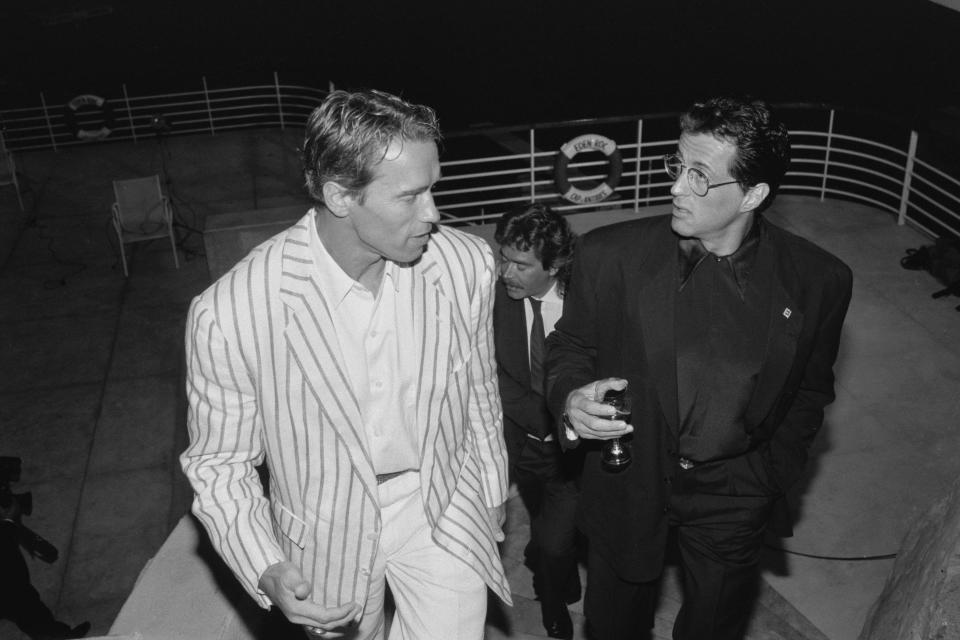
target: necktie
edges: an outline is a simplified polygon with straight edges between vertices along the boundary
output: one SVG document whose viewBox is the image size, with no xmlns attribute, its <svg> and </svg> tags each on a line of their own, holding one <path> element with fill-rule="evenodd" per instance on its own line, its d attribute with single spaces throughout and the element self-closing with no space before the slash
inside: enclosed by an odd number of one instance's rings
<svg viewBox="0 0 960 640">
<path fill-rule="evenodd" d="M 529 297 L 533 314 L 533 320 L 529 340 L 531 389 L 538 394 L 543 395 L 544 380 L 543 375 L 544 345 L 545 336 L 543 320 L 541 312 L 541 301 Z"/>
</svg>

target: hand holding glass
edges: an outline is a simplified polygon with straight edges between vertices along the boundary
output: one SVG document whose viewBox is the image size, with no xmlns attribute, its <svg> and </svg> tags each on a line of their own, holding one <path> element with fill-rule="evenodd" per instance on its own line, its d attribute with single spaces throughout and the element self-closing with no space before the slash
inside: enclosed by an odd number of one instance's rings
<svg viewBox="0 0 960 640">
<path fill-rule="evenodd" d="M 620 440 L 619 436 L 606 441 L 601 450 L 601 460 L 606 469 L 613 471 L 617 471 L 625 468 L 630 464 L 632 457 L 629 446 Z M 631 397 L 626 394 L 626 389 L 618 391 L 614 390 L 608 391 L 601 402 L 614 407 L 616 411 L 607 419 L 614 420 L 621 420 L 629 422 L 632 411 Z"/>
</svg>

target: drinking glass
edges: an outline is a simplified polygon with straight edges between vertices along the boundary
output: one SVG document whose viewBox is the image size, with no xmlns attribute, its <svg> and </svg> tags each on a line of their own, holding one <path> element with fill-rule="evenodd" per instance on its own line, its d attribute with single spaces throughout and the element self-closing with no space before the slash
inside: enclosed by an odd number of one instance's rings
<svg viewBox="0 0 960 640">
<path fill-rule="evenodd" d="M 601 449 L 601 462 L 608 471 L 618 471 L 624 469 L 630 464 L 632 457 L 629 445 L 622 441 L 619 436 L 606 441 Z M 609 416 L 609 420 L 617 420 L 630 421 L 632 410 L 631 398 L 626 393 L 626 389 L 621 390 L 609 390 L 604 396 L 602 402 L 614 407 L 616 411 L 613 415 Z"/>
</svg>

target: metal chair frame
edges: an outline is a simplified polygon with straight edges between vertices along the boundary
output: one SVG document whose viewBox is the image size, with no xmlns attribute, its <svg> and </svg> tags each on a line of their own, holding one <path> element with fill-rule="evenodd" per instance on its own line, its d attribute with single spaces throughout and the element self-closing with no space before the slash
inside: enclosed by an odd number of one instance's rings
<svg viewBox="0 0 960 640">
<path fill-rule="evenodd" d="M 175 267 L 179 269 L 175 234 L 173 228 L 173 212 L 168 198 L 162 193 L 158 174 L 146 177 L 113 181 L 114 190 L 116 199 L 112 206 L 112 220 L 114 229 L 117 235 L 124 275 L 129 277 L 129 268 L 124 244 L 139 242 L 168 237 L 172 248 Z"/>
</svg>

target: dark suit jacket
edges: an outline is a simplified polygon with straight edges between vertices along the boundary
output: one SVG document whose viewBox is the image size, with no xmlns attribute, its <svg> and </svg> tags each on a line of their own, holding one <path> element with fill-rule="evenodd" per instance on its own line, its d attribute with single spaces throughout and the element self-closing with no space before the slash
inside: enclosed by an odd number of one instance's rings
<svg viewBox="0 0 960 640">
<path fill-rule="evenodd" d="M 565 446 L 586 446 L 579 524 L 592 543 L 627 580 L 653 580 L 660 574 L 667 529 L 666 509 L 670 493 L 668 480 L 675 473 L 678 421 L 674 319 L 678 274 L 677 237 L 671 230 L 669 215 L 603 227 L 585 236 L 577 252 L 572 279 L 565 300 L 564 315 L 548 341 L 547 370 L 548 403 L 559 418 L 570 391 L 604 377 L 626 377 L 633 402 L 632 465 L 618 474 L 601 469 L 598 442 L 565 442 Z M 822 423 L 824 407 L 834 399 L 833 365 L 852 288 L 852 273 L 843 262 L 807 241 L 761 220 L 761 239 L 753 273 L 769 273 L 769 326 L 766 353 L 752 398 L 747 409 L 745 440 L 751 450 L 742 456 L 698 465 L 691 473 L 706 506 L 735 495 L 746 508 L 782 495 L 801 475 L 809 446 Z"/>
<path fill-rule="evenodd" d="M 513 460 L 528 432 L 541 439 L 553 431 L 554 423 L 542 395 L 533 392 L 530 381 L 528 340 L 523 300 L 515 300 L 509 297 L 502 282 L 497 283 L 493 319 L 498 380 L 503 408 L 505 437 L 508 452 Z"/>
</svg>

